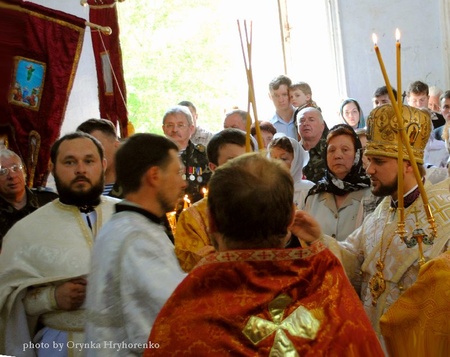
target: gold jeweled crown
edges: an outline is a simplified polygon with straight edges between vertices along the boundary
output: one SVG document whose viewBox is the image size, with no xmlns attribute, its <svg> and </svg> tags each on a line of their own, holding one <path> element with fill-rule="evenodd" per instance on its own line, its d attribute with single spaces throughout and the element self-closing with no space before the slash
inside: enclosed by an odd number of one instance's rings
<svg viewBox="0 0 450 357">
<path fill-rule="evenodd" d="M 367 120 L 367 143 L 365 151 L 366 155 L 382 156 L 398 158 L 398 121 L 393 108 L 390 104 L 386 104 L 372 110 Z M 402 113 L 405 131 L 417 163 L 423 164 L 424 152 L 425 147 L 429 139 L 432 128 L 432 124 L 429 112 L 425 110 L 415 108 L 407 105 L 402 105 L 403 113 Z M 403 144 L 403 159 L 410 161 L 406 147 Z"/>
</svg>

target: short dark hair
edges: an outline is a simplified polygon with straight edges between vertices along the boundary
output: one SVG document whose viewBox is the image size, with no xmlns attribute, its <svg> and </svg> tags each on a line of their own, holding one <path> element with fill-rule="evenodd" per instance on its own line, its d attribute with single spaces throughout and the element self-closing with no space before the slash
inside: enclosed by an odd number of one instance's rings
<svg viewBox="0 0 450 357">
<path fill-rule="evenodd" d="M 271 160 L 258 152 L 245 154 L 227 162 L 216 169 L 209 182 L 208 199 L 208 208 L 218 232 L 222 235 L 228 249 L 276 248 L 282 246 L 282 240 L 288 233 L 288 227 L 291 221 L 293 212 L 293 195 L 294 189 L 292 176 L 284 164 L 276 160 Z"/>
<path fill-rule="evenodd" d="M 208 161 L 216 165 L 218 165 L 219 150 L 226 144 L 235 144 L 242 147 L 246 146 L 246 133 L 241 130 L 233 128 L 227 128 L 215 134 L 210 140 L 207 146 L 207 153 Z"/>
<path fill-rule="evenodd" d="M 381 86 L 376 89 L 373 95 L 374 98 L 381 96 L 389 94 L 386 86 Z M 393 93 L 396 100 L 397 100 L 397 93 L 396 89 L 392 88 Z"/>
<path fill-rule="evenodd" d="M 417 94 L 421 94 L 424 93 L 427 95 L 429 95 L 429 86 L 425 83 L 421 81 L 415 81 L 411 83 L 408 88 L 408 95 L 411 93 Z"/>
<path fill-rule="evenodd" d="M 285 85 L 289 88 L 292 84 L 292 82 L 290 78 L 284 75 L 280 75 L 275 78 L 269 83 L 269 89 L 270 91 L 274 90 L 278 90 L 281 85 Z"/>
<path fill-rule="evenodd" d="M 101 160 L 103 160 L 104 156 L 103 146 L 96 138 L 89 134 L 81 131 L 77 131 L 75 132 L 69 133 L 63 136 L 56 141 L 52 146 L 50 152 L 50 157 L 52 164 L 55 164 L 60 146 L 62 142 L 82 138 L 86 138 L 92 141 L 95 145 L 98 151 Z"/>
<path fill-rule="evenodd" d="M 177 145 L 172 141 L 163 136 L 147 133 L 139 133 L 131 136 L 121 145 L 116 154 L 115 160 L 116 178 L 117 182 L 123 190 L 124 195 L 137 191 L 141 186 L 141 181 L 142 177 L 148 169 L 154 166 L 165 168 L 170 162 L 170 150 L 178 151 Z"/>
<path fill-rule="evenodd" d="M 270 133 L 273 135 L 275 135 L 277 133 L 277 129 L 275 128 L 273 124 L 267 121 L 259 121 L 259 126 L 261 131 L 265 131 Z M 255 123 L 253 123 L 251 127 L 251 135 L 255 136 L 256 134 L 256 130 Z"/>
<path fill-rule="evenodd" d="M 117 139 L 117 134 L 116 129 L 113 123 L 106 119 L 100 119 L 92 118 L 85 121 L 78 126 L 76 130 L 84 132 L 90 134 L 95 131 L 99 131 L 103 133 L 108 136 L 113 137 Z"/>
</svg>

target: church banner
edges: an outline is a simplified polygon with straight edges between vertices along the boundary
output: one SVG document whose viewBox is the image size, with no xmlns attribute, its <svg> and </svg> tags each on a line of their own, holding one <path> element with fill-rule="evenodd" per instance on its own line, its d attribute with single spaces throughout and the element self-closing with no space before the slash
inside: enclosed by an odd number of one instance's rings
<svg viewBox="0 0 450 357">
<path fill-rule="evenodd" d="M 100 5 L 97 0 L 88 0 L 90 21 L 101 26 L 111 28 L 112 32 L 108 34 L 103 33 L 99 30 L 91 29 L 92 39 L 97 72 L 99 92 L 100 113 L 102 118 L 112 121 L 116 126 L 119 125 L 121 137 L 128 137 L 128 116 L 126 104 L 126 89 L 123 72 L 122 57 L 119 35 L 119 28 L 117 12 L 117 0 L 103 0 Z"/>
<path fill-rule="evenodd" d="M 63 12 L 54 10 L 35 4 L 19 0 L 0 0 L 0 141 L 21 156 L 26 167 L 28 186 L 38 187 L 45 185 L 48 172 L 48 166 L 51 146 L 59 136 L 61 127 L 81 52 L 85 28 L 85 20 Z"/>
</svg>

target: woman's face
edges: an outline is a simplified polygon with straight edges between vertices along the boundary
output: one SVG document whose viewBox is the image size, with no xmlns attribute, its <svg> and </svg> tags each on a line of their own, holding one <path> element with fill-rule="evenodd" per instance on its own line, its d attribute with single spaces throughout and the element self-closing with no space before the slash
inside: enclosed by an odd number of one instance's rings
<svg viewBox="0 0 450 357">
<path fill-rule="evenodd" d="M 267 148 L 269 144 L 272 140 L 273 138 L 273 134 L 270 132 L 265 130 L 261 130 L 261 136 L 263 140 L 264 146 L 266 148 Z"/>
<path fill-rule="evenodd" d="M 278 159 L 284 162 L 289 169 L 291 168 L 291 165 L 294 158 L 292 153 L 290 153 L 287 151 L 281 148 L 277 147 L 274 147 L 270 149 L 270 157 L 274 159 Z"/>
<path fill-rule="evenodd" d="M 336 177 L 340 179 L 344 179 L 351 170 L 355 157 L 355 147 L 352 138 L 348 135 L 337 135 L 339 136 L 332 137 L 329 141 L 327 149 L 327 163 L 330 170 Z"/>
<path fill-rule="evenodd" d="M 358 126 L 360 114 L 356 105 L 354 102 L 348 102 L 343 108 L 343 116 L 348 125 L 355 129 Z"/>
</svg>

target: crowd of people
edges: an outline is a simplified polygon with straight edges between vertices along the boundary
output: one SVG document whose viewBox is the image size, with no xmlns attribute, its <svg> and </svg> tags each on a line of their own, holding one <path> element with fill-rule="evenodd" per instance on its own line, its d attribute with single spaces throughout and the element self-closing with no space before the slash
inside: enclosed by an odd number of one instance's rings
<svg viewBox="0 0 450 357">
<path fill-rule="evenodd" d="M 237 108 L 225 114 L 222 130 L 213 134 L 199 125 L 196 105 L 185 100 L 167 109 L 161 121 L 164 136 L 140 132 L 120 141 L 110 120 L 90 119 L 52 144 L 49 170 L 57 190 L 27 188 L 23 159 L 6 147 L 0 149 L 0 353 L 21 356 L 112 356 L 239 355 L 438 356 L 450 353 L 450 303 L 446 289 L 449 271 L 450 187 L 447 170 L 450 147 L 450 91 L 439 91 L 418 80 L 410 84 L 402 110 L 402 129 L 385 86 L 374 90 L 373 108 L 366 118 L 356 98 L 345 98 L 339 107 L 340 124 L 329 127 L 309 85 L 281 75 L 269 82 L 269 94 L 276 111 L 255 126 L 248 112 Z M 404 130 L 407 143 L 399 144 L 399 130 Z"/>
</svg>

